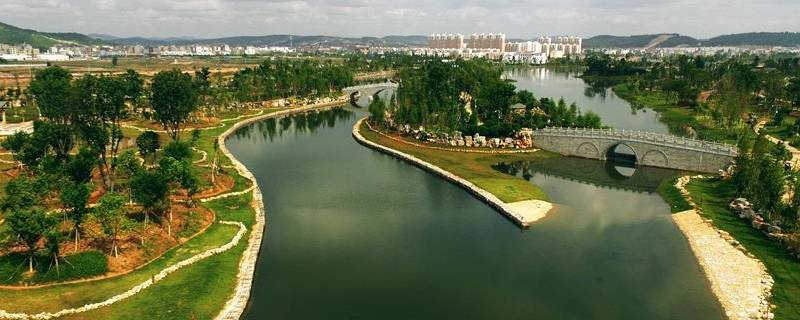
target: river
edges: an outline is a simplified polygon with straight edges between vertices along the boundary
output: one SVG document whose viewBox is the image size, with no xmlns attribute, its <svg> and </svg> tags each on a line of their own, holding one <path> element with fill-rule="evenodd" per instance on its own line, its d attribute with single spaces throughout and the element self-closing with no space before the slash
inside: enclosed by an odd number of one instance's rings
<svg viewBox="0 0 800 320">
<path fill-rule="evenodd" d="M 625 175 L 599 161 L 573 159 L 533 164 L 502 164 L 496 168 L 525 178 L 542 187 L 559 208 L 525 232 L 462 189 L 415 167 L 357 144 L 350 135 L 353 123 L 367 113 L 362 109 L 348 108 L 260 122 L 240 129 L 227 142 L 229 149 L 254 173 L 262 189 L 267 210 L 267 227 L 246 319 L 723 319 L 723 314 L 685 240 L 669 216 L 668 206 L 652 190 L 671 173 L 661 170 L 637 169 Z"/>
<path fill-rule="evenodd" d="M 605 124 L 618 129 L 625 129 L 645 131 L 659 133 L 670 133 L 667 125 L 659 121 L 659 114 L 650 108 L 632 108 L 630 103 L 617 96 L 610 87 L 595 88 L 585 83 L 582 79 L 578 78 L 579 72 L 564 68 L 556 69 L 545 67 L 515 67 L 507 70 L 503 75 L 505 79 L 514 80 L 518 89 L 532 91 L 537 98 L 547 97 L 558 100 L 563 97 L 568 104 L 575 102 L 582 111 L 591 111 L 599 115 Z"/>
</svg>

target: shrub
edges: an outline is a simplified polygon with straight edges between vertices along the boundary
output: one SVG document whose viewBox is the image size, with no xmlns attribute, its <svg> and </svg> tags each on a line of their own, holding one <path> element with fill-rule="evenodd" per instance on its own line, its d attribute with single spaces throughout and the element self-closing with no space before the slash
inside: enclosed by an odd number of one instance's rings
<svg viewBox="0 0 800 320">
<path fill-rule="evenodd" d="M 108 270 L 108 264 L 107 257 L 102 253 L 94 251 L 88 251 L 64 257 L 59 261 L 59 269 L 58 271 L 52 263 L 52 257 L 48 256 L 38 256 L 35 261 L 35 275 L 29 276 L 24 274 L 27 270 L 27 256 L 23 254 L 15 253 L 10 254 L 0 257 L 0 284 L 37 284 L 68 281 L 73 280 L 93 277 L 105 274 Z"/>
</svg>

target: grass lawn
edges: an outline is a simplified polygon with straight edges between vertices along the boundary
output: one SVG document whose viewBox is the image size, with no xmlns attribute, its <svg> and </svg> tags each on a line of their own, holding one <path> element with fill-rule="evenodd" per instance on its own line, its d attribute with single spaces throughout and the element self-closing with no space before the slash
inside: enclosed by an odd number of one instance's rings
<svg viewBox="0 0 800 320">
<path fill-rule="evenodd" d="M 733 187 L 730 183 L 711 179 L 705 180 L 693 180 L 687 187 L 696 203 L 703 209 L 703 216 L 713 221 L 714 226 L 729 233 L 761 261 L 765 264 L 775 281 L 772 291 L 771 303 L 775 305 L 775 319 L 800 319 L 800 261 L 793 257 L 779 244 L 770 240 L 761 232 L 751 228 L 750 224 L 734 215 L 727 207 L 730 200 L 735 196 Z"/>
<path fill-rule="evenodd" d="M 665 201 L 670 207 L 672 213 L 676 213 L 685 211 L 693 208 L 680 192 L 680 191 L 675 185 L 679 177 L 674 177 L 676 178 L 669 179 L 661 183 L 658 188 L 658 193 Z"/>
<path fill-rule="evenodd" d="M 493 155 L 489 154 L 454 152 L 421 148 L 398 142 L 379 135 L 371 131 L 364 124 L 361 128 L 361 133 L 366 139 L 412 155 L 452 173 L 473 183 L 483 189 L 493 194 L 506 203 L 528 200 L 548 200 L 546 193 L 538 187 L 521 178 L 503 173 L 492 168 L 492 165 L 503 162 L 529 161 L 559 156 L 552 153 L 541 151 L 524 154 L 499 154 Z"/>
<path fill-rule="evenodd" d="M 735 134 L 730 131 L 722 129 L 710 119 L 698 113 L 691 108 L 677 105 L 676 99 L 659 90 L 634 92 L 626 83 L 621 83 L 613 87 L 614 92 L 620 97 L 634 105 L 644 106 L 652 109 L 659 113 L 661 122 L 665 123 L 669 128 L 671 133 L 683 136 L 688 135 L 687 127 L 691 127 L 700 139 L 736 144 L 737 138 Z"/>
</svg>

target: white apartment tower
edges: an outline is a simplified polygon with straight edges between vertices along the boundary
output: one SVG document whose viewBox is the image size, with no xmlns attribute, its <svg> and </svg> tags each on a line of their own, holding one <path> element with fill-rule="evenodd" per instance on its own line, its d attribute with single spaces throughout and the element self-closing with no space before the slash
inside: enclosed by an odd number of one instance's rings
<svg viewBox="0 0 800 320">
<path fill-rule="evenodd" d="M 541 37 L 537 40 L 542 46 L 542 52 L 548 56 L 553 58 L 560 57 L 567 55 L 574 55 L 581 54 L 582 50 L 582 40 L 580 37 L 572 36 L 559 36 L 554 39 L 550 37 Z"/>
</svg>

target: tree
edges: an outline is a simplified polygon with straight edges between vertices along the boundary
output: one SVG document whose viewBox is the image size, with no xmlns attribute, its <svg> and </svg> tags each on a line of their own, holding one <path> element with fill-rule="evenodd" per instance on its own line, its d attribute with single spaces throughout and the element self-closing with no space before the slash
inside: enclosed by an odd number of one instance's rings
<svg viewBox="0 0 800 320">
<path fill-rule="evenodd" d="M 100 223 L 104 234 L 111 239 L 111 251 L 115 257 L 118 257 L 119 250 L 118 247 L 118 233 L 127 226 L 129 222 L 127 218 L 127 213 L 124 207 L 126 201 L 124 196 L 112 192 L 104 195 L 99 201 L 98 206 L 94 208 L 94 214 Z"/>
<path fill-rule="evenodd" d="M 166 145 L 163 150 L 163 157 L 167 157 L 172 158 L 179 161 L 186 161 L 190 160 L 192 156 L 192 152 L 190 144 L 185 142 L 177 141 L 172 141 Z"/>
<path fill-rule="evenodd" d="M 148 155 L 152 155 L 152 162 L 155 162 L 156 152 L 160 147 L 160 143 L 158 134 L 152 131 L 144 131 L 136 140 L 137 147 L 142 157 L 146 159 Z"/>
<path fill-rule="evenodd" d="M 144 223 L 143 230 L 146 231 L 149 215 L 153 213 L 156 209 L 163 207 L 168 197 L 168 181 L 160 174 L 156 172 L 142 171 L 133 176 L 131 180 L 132 195 L 135 201 L 143 206 Z M 143 245 L 145 240 L 145 234 L 143 231 L 142 240 Z"/>
<path fill-rule="evenodd" d="M 98 158 L 96 152 L 87 148 L 81 148 L 77 155 L 69 159 L 65 167 L 65 173 L 74 183 L 88 183 L 91 179 L 91 174 Z"/>
<path fill-rule="evenodd" d="M 29 272 L 33 273 L 33 262 L 38 244 L 43 237 L 58 223 L 48 216 L 42 209 L 25 209 L 23 210 L 13 210 L 6 218 L 6 223 L 11 231 L 27 249 L 29 264 Z"/>
<path fill-rule="evenodd" d="M 386 106 L 384 102 L 377 94 L 373 96 L 373 100 L 370 104 L 368 109 L 371 114 L 374 123 L 378 124 L 382 124 L 384 120 L 386 111 Z"/>
<path fill-rule="evenodd" d="M 166 180 L 168 184 L 175 186 L 179 186 L 186 189 L 191 203 L 193 195 L 198 191 L 199 186 L 199 182 L 188 159 L 180 160 L 165 155 L 159 162 L 159 166 L 157 173 Z M 171 198 L 167 197 L 169 209 L 168 211 L 169 215 L 168 234 L 171 234 L 171 224 L 173 219 Z M 172 142 L 176 144 L 180 142 Z"/>
<path fill-rule="evenodd" d="M 141 75 L 134 70 L 128 69 L 124 75 L 122 75 L 122 80 L 124 84 L 125 89 L 124 89 L 126 97 L 130 101 L 134 108 L 134 110 L 138 110 L 143 91 L 144 80 L 142 79 Z"/>
<path fill-rule="evenodd" d="M 85 217 L 88 212 L 88 204 L 91 190 L 86 183 L 72 183 L 62 188 L 61 201 L 66 209 L 70 212 L 73 220 L 75 236 L 75 251 L 78 251 L 78 244 L 81 232 L 81 228 Z"/>
<path fill-rule="evenodd" d="M 60 67 L 49 67 L 36 73 L 35 78 L 30 84 L 29 93 L 34 97 L 42 116 L 56 123 L 68 123 L 72 114 L 71 109 L 72 105 L 69 101 L 71 88 L 71 74 L 66 70 Z"/>
<path fill-rule="evenodd" d="M 118 57 L 114 56 L 113 58 L 112 56 L 112 64 L 113 66 L 117 66 L 118 64 Z"/>
<path fill-rule="evenodd" d="M 151 87 L 152 94 L 151 101 L 157 119 L 169 133 L 173 140 L 179 140 L 180 132 L 183 125 L 197 108 L 198 96 L 198 92 L 191 76 L 176 70 L 159 72 L 154 78 Z"/>
</svg>

